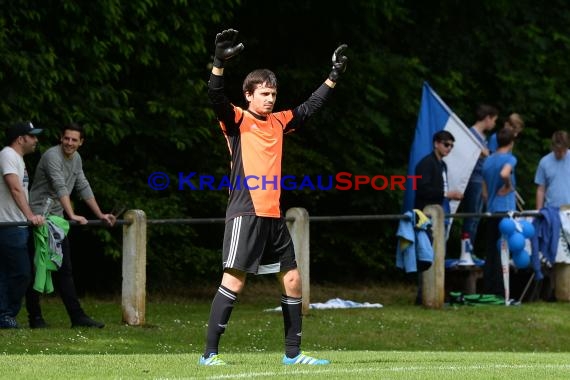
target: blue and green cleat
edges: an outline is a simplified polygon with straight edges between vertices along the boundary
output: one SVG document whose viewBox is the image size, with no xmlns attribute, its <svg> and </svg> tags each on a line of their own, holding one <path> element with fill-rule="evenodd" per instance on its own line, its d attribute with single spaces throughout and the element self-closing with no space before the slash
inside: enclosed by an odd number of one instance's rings
<svg viewBox="0 0 570 380">
<path fill-rule="evenodd" d="M 211 353 L 206 359 L 204 356 L 200 356 L 199 363 L 201 365 L 209 366 L 222 365 L 226 365 L 227 363 L 221 359 L 219 355 L 215 353 Z"/>
<path fill-rule="evenodd" d="M 329 360 L 322 359 L 318 359 L 307 355 L 302 352 L 294 358 L 288 358 L 285 354 L 282 360 L 283 364 L 288 365 L 296 365 L 300 364 L 305 365 L 325 365 L 330 364 Z"/>
</svg>

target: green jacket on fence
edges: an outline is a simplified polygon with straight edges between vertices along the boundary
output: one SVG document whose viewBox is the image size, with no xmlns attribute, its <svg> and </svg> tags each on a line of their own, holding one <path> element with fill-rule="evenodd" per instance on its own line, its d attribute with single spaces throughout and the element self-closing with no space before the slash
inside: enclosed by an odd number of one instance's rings
<svg viewBox="0 0 570 380">
<path fill-rule="evenodd" d="M 69 230 L 69 222 L 60 216 L 50 215 L 46 219 L 46 223 L 40 226 L 34 228 L 34 234 L 35 254 L 34 258 L 35 276 L 33 288 L 37 291 L 43 293 L 50 293 L 54 291 L 51 274 L 52 271 L 57 271 L 61 263 L 61 249 L 58 253 L 57 244 L 61 244 L 61 240 L 66 236 Z M 64 236 L 50 236 L 50 229 L 58 229 L 63 231 Z M 48 226 L 51 222 L 52 226 Z"/>
</svg>

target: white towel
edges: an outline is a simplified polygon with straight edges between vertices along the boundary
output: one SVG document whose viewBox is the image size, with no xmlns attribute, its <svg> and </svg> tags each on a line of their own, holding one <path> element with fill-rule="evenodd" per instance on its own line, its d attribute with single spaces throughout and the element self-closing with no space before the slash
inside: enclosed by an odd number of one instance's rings
<svg viewBox="0 0 570 380">
<path fill-rule="evenodd" d="M 556 256 L 555 261 L 557 263 L 563 263 L 570 264 L 570 249 L 569 245 L 570 241 L 570 210 L 560 210 L 559 212 L 561 224 L 561 232 Z"/>
<path fill-rule="evenodd" d="M 58 268 L 61 267 L 63 258 L 62 246 L 62 242 L 65 237 L 65 231 L 50 220 L 47 220 L 48 234 L 48 242 L 50 250 L 51 255 L 50 256 L 51 261 L 55 263 Z"/>
<path fill-rule="evenodd" d="M 335 298 L 329 300 L 324 303 L 310 303 L 310 309 L 335 309 L 358 308 L 381 308 L 384 306 L 379 303 L 370 303 L 368 302 L 360 303 L 353 301 L 347 300 L 343 300 L 339 298 Z M 271 309 L 265 309 L 265 311 L 281 311 L 281 306 Z"/>
</svg>

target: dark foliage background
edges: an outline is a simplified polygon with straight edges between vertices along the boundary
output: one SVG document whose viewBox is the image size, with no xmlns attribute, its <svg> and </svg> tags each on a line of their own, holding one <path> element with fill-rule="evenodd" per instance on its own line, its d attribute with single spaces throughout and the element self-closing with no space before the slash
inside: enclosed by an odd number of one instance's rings
<svg viewBox="0 0 570 380">
<path fill-rule="evenodd" d="M 60 126 L 72 120 L 85 124 L 89 132 L 82 151 L 86 171 L 100 203 L 105 210 L 121 205 L 146 211 L 148 218 L 223 217 L 227 196 L 226 191 L 179 191 L 177 185 L 178 173 L 193 172 L 221 177 L 229 171 L 227 148 L 210 109 L 205 92 L 215 33 L 230 27 L 237 28 L 247 49 L 227 66 L 226 74 L 229 97 L 241 104 L 241 80 L 252 68 L 271 67 L 280 79 L 278 108 L 292 107 L 305 99 L 328 75 L 331 52 L 341 43 L 348 43 L 349 69 L 340 81 L 334 98 L 302 131 L 286 139 L 283 174 L 318 176 L 344 171 L 356 174 L 405 174 L 419 105 L 422 81 L 427 81 L 468 126 L 474 122 L 474 109 L 481 101 L 498 105 L 504 118 L 511 110 L 521 113 L 528 124 L 515 148 L 519 189 L 531 210 L 534 205 L 533 173 L 540 157 L 548 151 L 550 134 L 568 125 L 568 85 L 570 77 L 566 59 L 570 52 L 570 13 L 565 1 L 549 1 L 547 5 L 531 1 L 471 1 L 357 0 L 337 5 L 318 0 L 270 3 L 257 0 L 192 1 L 180 0 L 108 0 L 92 2 L 65 0 L 0 0 L 0 122 L 6 125 L 17 120 L 30 120 L 47 130 L 41 141 L 41 152 L 57 141 Z M 402 278 L 394 267 L 396 222 L 363 222 L 359 223 L 313 223 L 311 232 L 312 278 L 316 281 L 358 281 Z M 148 285 L 152 288 L 191 284 L 218 277 L 223 225 L 185 226 L 153 225 L 148 230 Z M 100 292 L 119 291 L 121 229 L 74 228 L 72 234 L 78 283 L 82 289 Z M 311 215 L 399 214 L 401 205 L 401 192 L 363 190 L 355 191 L 288 191 L 283 194 L 282 208 L 305 207 Z M 148 175 L 159 170 L 168 174 L 173 182 L 165 191 L 152 191 L 147 184 Z M 26 157 L 32 173 L 40 153 Z M 89 212 L 78 202 L 77 208 L 91 219 Z M 450 253 L 459 246 L 452 237 Z"/>
</svg>

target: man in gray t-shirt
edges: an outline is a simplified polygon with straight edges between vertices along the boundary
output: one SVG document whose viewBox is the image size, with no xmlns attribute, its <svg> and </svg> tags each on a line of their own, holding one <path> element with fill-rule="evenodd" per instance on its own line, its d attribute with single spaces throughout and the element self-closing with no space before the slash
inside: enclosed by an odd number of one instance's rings
<svg viewBox="0 0 570 380">
<path fill-rule="evenodd" d="M 30 202 L 32 210 L 43 213 L 47 211 L 51 214 L 64 216 L 81 224 L 87 224 L 87 219 L 80 215 L 75 214 L 70 198 L 71 193 L 75 191 L 87 204 L 97 218 L 112 226 L 116 220 L 114 214 L 106 214 L 101 211 L 82 168 L 82 159 L 77 151 L 84 141 L 84 132 L 82 126 L 75 124 L 70 124 L 64 128 L 61 139 L 61 144 L 52 147 L 43 154 L 37 166 L 30 194 Z M 61 297 L 71 321 L 73 327 L 78 326 L 103 328 L 104 324 L 94 320 L 87 316 L 81 307 L 77 296 L 73 279 L 69 243 L 67 236 L 62 243 L 63 258 L 61 267 L 52 275 L 55 289 Z M 30 287 L 26 295 L 26 306 L 28 313 L 30 328 L 41 328 L 46 326 L 41 311 L 39 299 L 39 293 Z M 48 198 L 52 200 L 49 210 L 44 210 Z"/>
<path fill-rule="evenodd" d="M 45 222 L 43 216 L 34 214 L 28 203 L 28 176 L 23 156 L 34 151 L 38 142 L 37 135 L 43 131 L 34 127 L 29 121 L 8 127 L 5 131 L 6 145 L 0 152 L 0 223 L 19 223 L 23 225 L 5 226 L 0 227 L 0 329 L 19 328 L 18 324 L 15 319 L 20 310 L 22 301 L 30 280 L 30 263 L 28 257 L 28 227 L 23 224 L 41 225 Z"/>
</svg>

